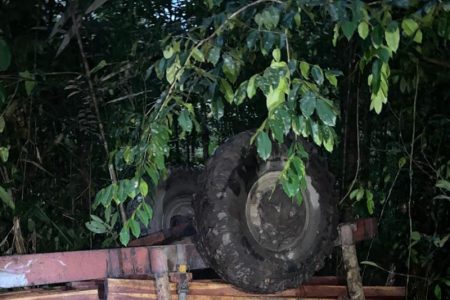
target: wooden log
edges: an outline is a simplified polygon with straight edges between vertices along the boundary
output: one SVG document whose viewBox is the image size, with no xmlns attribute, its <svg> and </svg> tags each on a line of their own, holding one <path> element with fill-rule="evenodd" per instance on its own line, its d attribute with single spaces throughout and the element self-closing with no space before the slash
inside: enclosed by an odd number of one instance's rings
<svg viewBox="0 0 450 300">
<path fill-rule="evenodd" d="M 365 295 L 363 289 L 358 260 L 356 252 L 356 249 L 353 238 L 353 232 L 355 228 L 355 224 L 343 224 L 339 226 L 339 231 L 341 243 L 342 254 L 344 266 L 346 271 L 348 292 L 350 299 L 355 300 L 365 300 Z"/>
</svg>

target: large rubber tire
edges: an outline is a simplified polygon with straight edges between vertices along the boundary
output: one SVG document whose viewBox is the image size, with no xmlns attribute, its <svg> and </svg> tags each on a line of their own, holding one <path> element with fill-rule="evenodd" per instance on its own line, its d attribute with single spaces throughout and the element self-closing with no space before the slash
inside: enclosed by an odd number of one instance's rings
<svg viewBox="0 0 450 300">
<path fill-rule="evenodd" d="M 193 218 L 194 212 L 192 206 L 193 195 L 198 192 L 198 177 L 201 173 L 201 169 L 189 167 L 178 167 L 170 169 L 166 180 L 162 181 L 159 185 L 153 198 L 148 197 L 144 200 L 153 208 L 153 217 L 148 226 L 141 225 L 141 236 L 169 229 L 174 225 L 173 222 L 181 221 L 182 222 Z M 127 206 L 127 214 L 130 215 L 141 201 L 143 201 L 142 197 L 131 200 Z M 177 219 L 173 217 L 178 216 Z"/>
<path fill-rule="evenodd" d="M 202 256 L 223 279 L 246 291 L 267 293 L 279 291 L 297 286 L 309 278 L 323 266 L 325 257 L 330 256 L 337 233 L 337 204 L 334 195 L 334 178 L 328 171 L 326 161 L 319 156 L 316 148 L 307 142 L 301 141 L 309 155 L 309 159 L 306 165 L 306 171 L 309 184 L 303 204 L 309 212 L 308 230 L 290 247 L 279 250 L 262 248 L 250 232 L 244 203 L 252 182 L 245 186 L 238 178 L 247 178 L 258 177 L 257 173 L 250 174 L 261 162 L 254 147 L 249 145 L 253 132 L 247 131 L 235 136 L 219 147 L 209 161 L 200 179 L 200 193 L 195 197 L 194 204 L 197 248 Z M 285 149 L 279 150 L 273 149 L 276 155 L 269 159 L 280 160 L 285 154 Z M 280 217 L 280 223 L 275 225 L 288 227 L 292 224 L 283 224 L 284 220 Z M 285 211 L 292 209 L 281 206 Z M 294 202 L 289 205 L 299 205 Z"/>
</svg>

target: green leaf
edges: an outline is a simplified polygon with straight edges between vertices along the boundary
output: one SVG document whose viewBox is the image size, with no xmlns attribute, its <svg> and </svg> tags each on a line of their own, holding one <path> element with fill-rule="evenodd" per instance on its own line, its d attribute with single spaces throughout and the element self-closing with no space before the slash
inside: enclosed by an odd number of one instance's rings
<svg viewBox="0 0 450 300">
<path fill-rule="evenodd" d="M 388 47 L 384 46 L 380 46 L 376 51 L 377 56 L 381 59 L 383 63 L 388 63 L 388 62 L 392 55 L 392 51 Z"/>
<path fill-rule="evenodd" d="M 123 187 L 127 196 L 132 199 L 136 197 L 139 191 L 139 182 L 137 178 L 134 178 L 130 180 L 121 180 L 120 183 Z"/>
<path fill-rule="evenodd" d="M 1 38 L 0 39 L 0 71 L 6 71 L 10 65 L 11 59 L 11 53 L 9 48 L 5 41 Z"/>
<path fill-rule="evenodd" d="M 255 17 L 255 21 L 258 25 L 260 27 L 263 25 L 266 29 L 271 30 L 275 28 L 278 25 L 280 17 L 280 9 L 277 8 L 273 6 L 271 6 L 263 11 L 262 13 L 256 15 Z"/>
<path fill-rule="evenodd" d="M 438 181 L 437 180 L 436 187 L 443 189 L 447 191 L 450 191 L 450 182 L 446 180 L 443 179 Z"/>
<path fill-rule="evenodd" d="M 288 83 L 285 77 L 281 78 L 280 77 L 279 83 L 276 89 L 273 89 L 270 85 L 269 93 L 266 98 L 266 104 L 270 114 L 278 105 L 282 104 L 285 100 L 285 93 L 288 87 Z"/>
<path fill-rule="evenodd" d="M 259 155 L 263 160 L 267 160 L 269 158 L 272 151 L 272 143 L 268 135 L 265 131 L 263 131 L 258 134 L 256 143 L 257 147 L 257 151 Z"/>
<path fill-rule="evenodd" d="M 272 32 L 271 32 L 265 31 L 267 32 L 264 32 L 262 41 L 263 45 L 263 49 L 262 47 L 261 52 L 263 55 L 267 55 L 272 48 L 275 42 L 276 35 Z"/>
<path fill-rule="evenodd" d="M 119 181 L 118 187 L 116 192 L 114 196 L 114 198 L 117 202 L 119 205 L 119 203 L 123 203 L 127 198 L 127 193 L 125 183 L 124 185 L 125 180 L 120 180 L 122 181 Z"/>
<path fill-rule="evenodd" d="M 163 55 L 165 59 L 170 59 L 175 53 L 175 52 L 172 46 L 168 45 L 163 51 Z"/>
<path fill-rule="evenodd" d="M 225 79 L 220 79 L 220 90 L 224 95 L 224 96 L 227 101 L 227 102 L 231 104 L 233 102 L 234 94 L 231 86 L 227 80 Z"/>
<path fill-rule="evenodd" d="M 398 162 L 398 168 L 401 169 L 406 163 L 406 159 L 405 157 L 401 157 Z"/>
<path fill-rule="evenodd" d="M 114 188 L 117 188 L 117 184 L 112 184 L 114 185 L 109 185 L 109 186 L 102 189 L 98 192 L 95 199 L 94 206 L 101 204 L 105 207 L 109 206 L 113 197 L 114 192 Z"/>
<path fill-rule="evenodd" d="M 300 68 L 302 76 L 306 79 L 308 79 L 310 66 L 309 64 L 303 61 L 301 61 L 300 64 Z"/>
<path fill-rule="evenodd" d="M 257 76 L 259 76 L 260 75 L 256 74 L 249 79 L 246 91 L 247 93 L 248 98 L 251 99 L 256 93 L 256 87 L 255 83 Z"/>
<path fill-rule="evenodd" d="M 101 222 L 99 222 L 95 220 L 91 220 L 90 222 L 86 222 L 85 225 L 90 231 L 98 234 L 102 234 L 107 232 L 107 228 L 106 227 L 101 220 Z"/>
<path fill-rule="evenodd" d="M 321 146 L 322 144 L 322 133 L 320 129 L 319 130 L 319 125 L 316 123 L 311 122 L 311 128 L 313 140 L 318 146 Z"/>
<path fill-rule="evenodd" d="M 178 58 L 167 68 L 166 73 L 166 80 L 171 84 L 176 80 L 178 80 L 181 76 L 182 75 L 180 62 Z"/>
<path fill-rule="evenodd" d="M 356 201 L 359 201 L 364 197 L 365 191 L 363 188 L 359 188 L 357 193 L 356 196 Z"/>
<path fill-rule="evenodd" d="M 311 70 L 311 74 L 314 80 L 318 85 L 322 85 L 324 80 L 323 72 L 321 68 L 319 66 L 315 65 L 314 65 Z"/>
<path fill-rule="evenodd" d="M 394 52 L 396 52 L 398 48 L 400 39 L 400 34 L 398 26 L 398 22 L 392 21 L 388 26 L 385 32 L 385 40 L 387 44 L 388 47 Z"/>
<path fill-rule="evenodd" d="M 254 30 L 250 32 L 246 39 L 246 44 L 248 49 L 253 50 L 255 46 L 257 40 L 259 36 L 259 35 L 258 31 Z"/>
<path fill-rule="evenodd" d="M 149 221 L 149 217 L 146 212 L 142 207 L 141 207 L 137 209 L 136 213 L 138 217 L 142 224 L 146 227 L 148 227 Z"/>
<path fill-rule="evenodd" d="M 275 138 L 279 143 L 283 143 L 285 134 L 289 133 L 291 125 L 291 117 L 285 105 L 281 105 L 276 108 L 269 118 L 269 126 L 272 131 L 272 133 Z"/>
<path fill-rule="evenodd" d="M 423 43 L 422 42 L 423 35 L 421 30 L 418 30 L 415 35 L 413 40 L 417 43 L 419 44 Z"/>
<path fill-rule="evenodd" d="M 299 90 L 301 86 L 301 83 L 299 82 L 300 81 L 296 79 L 292 81 L 291 85 L 291 89 L 289 90 L 288 97 L 288 106 L 291 111 L 295 111 L 296 108 L 298 104 Z"/>
<path fill-rule="evenodd" d="M 368 265 L 378 268 L 383 269 L 383 268 L 379 266 L 379 265 L 374 262 L 370 261 L 363 261 L 360 263 L 364 265 Z"/>
<path fill-rule="evenodd" d="M 105 60 L 101 60 L 97 66 L 92 69 L 90 73 L 93 74 L 104 68 L 106 65 L 107 67 L 107 64 Z"/>
<path fill-rule="evenodd" d="M 412 232 L 411 233 L 411 239 L 415 241 L 416 241 L 420 240 L 421 236 L 419 232 L 415 231 L 414 231 Z"/>
<path fill-rule="evenodd" d="M 323 141 L 323 145 L 327 151 L 331 153 L 333 151 L 334 145 L 334 133 L 332 129 L 328 126 L 322 126 Z"/>
<path fill-rule="evenodd" d="M 416 32 L 419 27 L 418 23 L 414 20 L 410 18 L 404 18 L 401 25 L 403 31 L 408 37 L 412 37 Z"/>
<path fill-rule="evenodd" d="M 361 38 L 365 40 L 367 37 L 369 33 L 369 27 L 367 23 L 368 22 L 362 21 L 358 26 L 358 33 Z"/>
<path fill-rule="evenodd" d="M 437 284 L 434 289 L 434 294 L 437 300 L 441 300 L 442 296 L 441 288 L 440 285 Z"/>
<path fill-rule="evenodd" d="M 349 21 L 347 20 L 343 22 L 342 23 L 341 27 L 344 34 L 347 39 L 350 40 L 353 34 L 357 27 L 357 22 L 355 21 Z"/>
<path fill-rule="evenodd" d="M 223 117 L 224 113 L 224 105 L 222 100 L 220 99 L 213 99 L 212 102 L 212 109 L 213 115 L 216 120 L 220 120 Z"/>
<path fill-rule="evenodd" d="M 192 50 L 192 56 L 196 61 L 201 62 L 205 62 L 205 59 L 203 54 L 201 50 L 200 50 L 196 47 L 195 46 Z"/>
<path fill-rule="evenodd" d="M 237 105 L 238 105 L 242 104 L 246 97 L 247 93 L 246 94 L 248 81 L 245 81 L 243 82 L 242 82 L 236 91 L 233 97 L 233 102 Z"/>
<path fill-rule="evenodd" d="M 127 146 L 124 151 L 123 154 L 124 159 L 127 165 L 129 165 L 133 162 L 134 158 L 133 152 L 131 147 L 129 146 Z"/>
<path fill-rule="evenodd" d="M 127 226 L 124 226 L 121 230 L 119 236 L 120 242 L 123 244 L 121 245 L 127 246 L 129 242 L 130 238 L 129 229 Z"/>
<path fill-rule="evenodd" d="M 377 49 L 381 46 L 383 38 L 383 29 L 381 26 L 377 26 L 372 30 L 371 34 L 371 38 L 372 44 L 373 45 L 375 49 Z"/>
<path fill-rule="evenodd" d="M 239 72 L 239 64 L 234 60 L 232 56 L 228 54 L 224 54 L 223 57 L 223 64 L 222 69 L 225 76 L 231 83 L 235 82 L 238 76 Z"/>
<path fill-rule="evenodd" d="M 0 147 L 0 157 L 3 162 L 7 162 L 9 155 L 9 149 L 6 147 Z"/>
<path fill-rule="evenodd" d="M 107 206 L 104 213 L 105 213 L 105 224 L 106 222 L 109 223 L 111 219 L 111 215 L 112 207 L 110 204 L 109 206 Z"/>
<path fill-rule="evenodd" d="M 335 126 L 336 120 L 336 116 L 331 105 L 322 99 L 317 99 L 316 107 L 316 111 L 317 111 L 319 117 L 325 125 L 331 126 Z"/>
<path fill-rule="evenodd" d="M 294 20 L 297 27 L 299 27 L 301 24 L 301 17 L 300 13 L 297 12 L 294 17 Z"/>
<path fill-rule="evenodd" d="M 373 193 L 371 191 L 367 190 L 365 191 L 366 197 L 366 203 L 367 209 L 370 215 L 373 215 L 374 209 L 375 203 L 374 205 L 373 197 Z"/>
<path fill-rule="evenodd" d="M 208 61 L 214 65 L 216 65 L 220 58 L 221 50 L 219 47 L 214 47 L 209 51 L 208 56 Z"/>
<path fill-rule="evenodd" d="M 333 29 L 333 33 L 334 33 L 333 35 L 332 44 L 335 48 L 336 47 L 339 36 L 339 31 L 340 27 L 339 23 L 336 23 Z"/>
<path fill-rule="evenodd" d="M 147 174 L 151 179 L 153 183 L 153 184 L 157 185 L 158 183 L 158 177 L 159 179 L 158 173 L 154 166 L 155 165 L 150 164 L 146 164 L 145 167 L 144 167 Z"/>
<path fill-rule="evenodd" d="M 3 116 L 0 116 L 0 133 L 2 133 L 4 131 L 5 127 L 5 121 Z"/>
<path fill-rule="evenodd" d="M 189 133 L 192 131 L 193 124 L 191 119 L 189 111 L 187 109 L 183 109 L 180 113 L 178 117 L 178 123 L 183 130 Z"/>
<path fill-rule="evenodd" d="M 337 79 L 336 75 L 333 74 L 329 72 L 325 72 L 325 76 L 328 81 L 329 81 L 332 86 L 337 87 Z"/>
<path fill-rule="evenodd" d="M 447 242 L 448 241 L 450 237 L 450 233 L 447 234 L 441 238 L 440 238 L 437 240 L 435 240 L 434 244 L 438 247 L 442 248 Z M 450 281 L 447 283 L 446 284 L 450 286 Z"/>
<path fill-rule="evenodd" d="M 379 90 L 381 83 L 381 69 L 382 63 L 378 59 L 374 61 L 372 65 L 372 75 L 370 85 L 372 88 L 372 93 L 377 93 Z"/>
<path fill-rule="evenodd" d="M 102 219 L 95 215 L 91 214 L 90 216 L 92 220 L 100 223 L 104 223 Z"/>
<path fill-rule="evenodd" d="M 316 107 L 316 97 L 314 93 L 310 91 L 307 91 L 301 99 L 300 102 L 300 108 L 303 115 L 308 118 L 312 115 Z"/>
<path fill-rule="evenodd" d="M 0 106 L 2 106 L 2 105 L 5 101 L 6 100 L 6 96 L 4 88 L 0 85 Z"/>
<path fill-rule="evenodd" d="M 131 218 L 127 221 L 129 222 L 129 226 L 134 237 L 138 238 L 140 236 L 141 230 L 139 223 L 133 218 Z"/>
<path fill-rule="evenodd" d="M 142 177 L 139 182 L 139 189 L 140 193 L 143 197 L 147 196 L 148 192 L 148 185 L 144 179 L 143 181 Z"/>
<path fill-rule="evenodd" d="M 355 199 L 357 194 L 358 194 L 359 190 L 360 189 L 356 189 L 352 191 L 349 196 L 350 199 Z"/>
<path fill-rule="evenodd" d="M 275 61 L 278 62 L 280 61 L 281 57 L 281 53 L 279 48 L 277 48 L 272 51 L 272 55 Z"/>
<path fill-rule="evenodd" d="M 153 215 L 153 211 L 151 207 L 144 201 L 142 204 L 142 207 L 145 212 L 149 218 L 150 219 L 152 219 Z"/>
<path fill-rule="evenodd" d="M 25 72 L 20 72 L 19 75 L 25 79 L 24 86 L 25 84 L 25 90 L 28 96 L 30 96 L 36 84 L 35 78 L 34 74 L 32 74 L 28 71 L 23 71 Z"/>
<path fill-rule="evenodd" d="M 0 199 L 8 206 L 12 209 L 14 210 L 15 209 L 15 205 L 13 201 L 12 195 L 11 195 L 10 191 L 5 190 L 1 185 L 0 188 Z"/>
</svg>

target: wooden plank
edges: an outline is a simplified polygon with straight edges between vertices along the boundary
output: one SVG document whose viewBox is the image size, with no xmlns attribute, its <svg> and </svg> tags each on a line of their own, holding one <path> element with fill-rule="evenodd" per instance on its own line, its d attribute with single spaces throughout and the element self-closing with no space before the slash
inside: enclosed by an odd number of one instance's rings
<svg viewBox="0 0 450 300">
<path fill-rule="evenodd" d="M 175 271 L 177 263 L 177 245 L 167 245 L 169 246 L 139 247 L 135 247 L 99 250 L 93 250 L 24 255 L 6 256 L 0 257 L 0 288 L 9 288 L 31 286 L 78 281 L 98 279 L 103 279 L 107 277 L 112 277 L 121 278 L 136 275 L 147 275 L 151 273 L 150 259 L 149 257 L 151 249 L 160 248 L 166 252 L 170 271 Z M 204 263 L 193 244 L 184 244 L 185 251 L 188 258 L 188 264 L 191 269 L 202 269 L 206 267 Z"/>
<path fill-rule="evenodd" d="M 218 282 L 207 280 L 209 281 L 194 281 L 189 284 L 189 299 L 200 299 L 203 297 L 219 297 L 218 299 L 225 299 L 220 297 L 235 297 L 235 299 L 247 299 L 278 298 L 285 299 L 302 297 L 334 299 L 348 295 L 346 286 L 338 285 L 310 285 L 306 284 L 295 289 L 290 289 L 279 293 L 262 295 L 258 294 L 253 294 L 244 292 L 229 284 Z M 156 292 L 154 280 L 107 279 L 105 288 L 105 292 L 108 296 L 108 299 L 126 299 L 123 297 L 128 297 L 128 299 L 142 299 L 142 297 L 156 297 Z M 404 297 L 405 293 L 404 287 L 369 286 L 371 287 L 364 287 L 364 292 L 367 298 L 382 298 L 391 299 Z M 172 295 L 176 295 L 176 285 L 171 282 L 170 287 Z"/>
<path fill-rule="evenodd" d="M 251 300 L 266 299 L 270 299 L 265 296 L 242 296 L 238 297 L 232 296 L 218 296 L 196 295 L 191 295 L 189 294 L 187 298 L 189 300 Z M 108 296 L 108 300 L 140 300 L 144 299 L 157 300 L 157 295 L 139 294 L 115 294 L 111 296 Z M 336 300 L 336 298 L 306 298 L 302 297 L 301 300 Z M 271 299 L 294 300 L 299 300 L 299 297 L 291 297 L 285 298 L 287 297 L 279 298 L 276 297 Z M 178 295 L 172 295 L 171 300 L 178 300 Z"/>
<path fill-rule="evenodd" d="M 78 290 L 67 291 L 55 290 L 38 290 L 34 289 L 32 290 L 0 294 L 0 299 L 4 300 L 8 299 L 9 300 L 33 300 L 56 299 L 81 300 L 99 300 L 98 293 L 98 289 Z"/>
</svg>

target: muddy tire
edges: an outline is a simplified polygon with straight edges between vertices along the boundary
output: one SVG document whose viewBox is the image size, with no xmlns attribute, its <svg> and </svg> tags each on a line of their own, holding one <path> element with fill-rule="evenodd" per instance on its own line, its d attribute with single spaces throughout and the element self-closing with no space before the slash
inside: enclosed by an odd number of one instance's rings
<svg viewBox="0 0 450 300">
<path fill-rule="evenodd" d="M 338 217 L 336 202 L 333 191 L 334 178 L 328 171 L 326 162 L 320 158 L 315 147 L 306 142 L 302 142 L 309 155 L 309 160 L 306 165 L 307 181 L 308 183 L 303 202 L 300 206 L 287 197 L 280 186 L 275 184 L 278 177 L 274 176 L 282 169 L 286 148 L 274 149 L 272 157 L 266 162 L 261 161 L 250 141 L 253 132 L 246 131 L 235 136 L 219 147 L 207 164 L 199 183 L 200 192 L 195 198 L 194 204 L 197 248 L 202 256 L 222 278 L 244 290 L 262 293 L 274 292 L 297 286 L 308 279 L 323 266 L 325 257 L 330 255 L 337 234 L 336 229 Z M 268 190 L 272 191 L 269 202 L 266 198 Z"/>
<path fill-rule="evenodd" d="M 188 221 L 193 219 L 194 212 L 192 206 L 192 198 L 194 194 L 198 192 L 198 177 L 201 172 L 199 168 L 177 167 L 169 170 L 169 174 L 166 180 L 161 183 L 158 187 L 154 198 L 147 197 L 145 200 L 153 208 L 153 217 L 148 227 L 141 225 L 141 236 L 168 229 L 178 223 Z M 132 199 L 127 206 L 127 215 L 131 214 L 143 198 Z"/>
</svg>

